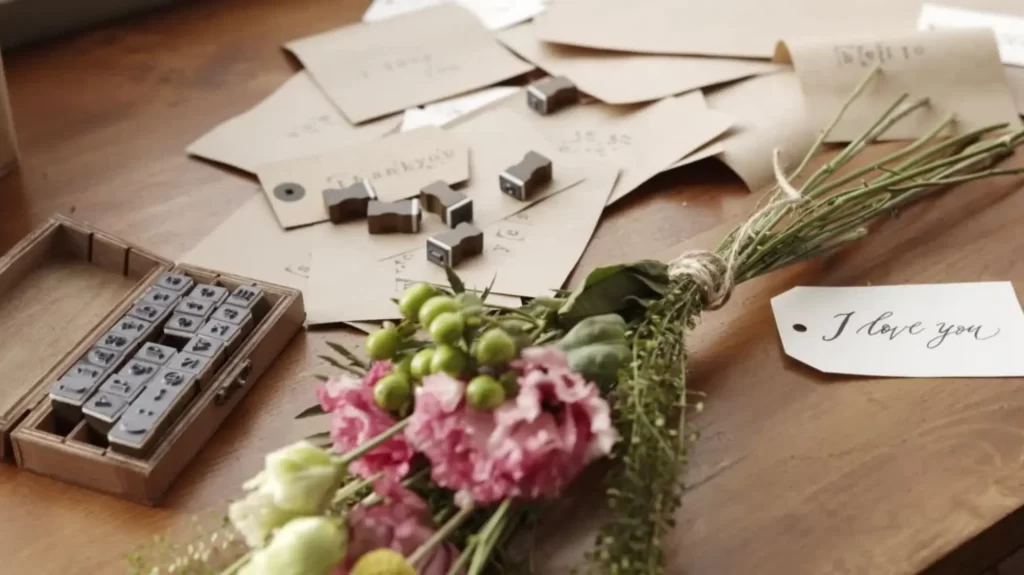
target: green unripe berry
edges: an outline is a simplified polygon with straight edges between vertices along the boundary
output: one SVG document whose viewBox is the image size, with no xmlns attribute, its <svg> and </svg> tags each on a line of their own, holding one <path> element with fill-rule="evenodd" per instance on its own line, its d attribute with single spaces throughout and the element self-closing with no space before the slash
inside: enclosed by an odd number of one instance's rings
<svg viewBox="0 0 1024 575">
<path fill-rule="evenodd" d="M 422 378 L 431 373 L 431 364 L 434 354 L 434 348 L 427 348 L 419 351 L 412 358 L 410 367 L 411 373 L 414 378 Z"/>
<path fill-rule="evenodd" d="M 508 395 L 513 395 L 518 392 L 518 373 L 514 371 L 508 371 L 500 375 L 499 380 Z"/>
<path fill-rule="evenodd" d="M 437 295 L 437 291 L 432 285 L 424 283 L 418 283 L 407 288 L 402 294 L 399 299 L 399 309 L 403 317 L 410 320 L 417 319 L 419 311 L 426 302 Z"/>
<path fill-rule="evenodd" d="M 429 328 L 435 318 L 443 313 L 450 312 L 457 312 L 459 309 L 459 304 L 452 298 L 448 296 L 438 295 L 427 300 L 420 308 L 418 312 L 418 317 L 420 325 L 425 328 Z"/>
<path fill-rule="evenodd" d="M 365 341 L 365 348 L 367 353 L 373 360 L 378 361 L 392 359 L 397 352 L 399 347 L 400 339 L 396 329 L 392 328 L 384 328 L 368 335 Z"/>
<path fill-rule="evenodd" d="M 462 337 L 465 326 L 465 322 L 463 318 L 459 313 L 451 312 L 447 312 L 437 315 L 430 325 L 429 330 L 432 338 L 435 343 L 444 344 L 451 344 L 455 343 Z"/>
<path fill-rule="evenodd" d="M 460 375 L 466 368 L 466 358 L 461 350 L 452 346 L 446 345 L 438 345 L 434 352 L 431 362 L 431 373 L 445 373 L 454 376 Z"/>
<path fill-rule="evenodd" d="M 391 413 L 396 413 L 403 410 L 408 404 L 412 395 L 411 386 L 407 377 L 403 374 L 394 372 L 378 380 L 373 388 L 375 402 L 382 409 Z"/>
<path fill-rule="evenodd" d="M 499 328 L 492 328 L 483 333 L 476 342 L 474 353 L 475 358 L 482 364 L 497 365 L 507 363 L 516 357 L 516 344 L 513 338 L 505 331 Z"/>
<path fill-rule="evenodd" d="M 490 411 L 502 404 L 506 400 L 505 388 L 497 380 L 490 376 L 482 375 L 472 379 L 467 387 L 466 392 L 467 401 L 470 407 L 482 411 Z"/>
<path fill-rule="evenodd" d="M 407 355 L 396 364 L 394 368 L 394 372 L 401 374 L 408 378 L 412 377 L 411 369 L 411 365 L 413 357 L 408 355 Z"/>
</svg>

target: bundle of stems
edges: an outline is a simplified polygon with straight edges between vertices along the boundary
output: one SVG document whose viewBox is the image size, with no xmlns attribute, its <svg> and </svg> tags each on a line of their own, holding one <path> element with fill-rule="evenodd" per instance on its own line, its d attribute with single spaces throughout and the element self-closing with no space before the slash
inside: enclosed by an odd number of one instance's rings
<svg viewBox="0 0 1024 575">
<path fill-rule="evenodd" d="M 877 67 L 859 84 L 834 121 L 823 132 L 797 167 L 786 175 L 776 153 L 774 160 L 777 183 L 748 220 L 731 232 L 715 251 L 684 254 L 670 266 L 670 286 L 663 296 L 650 301 L 644 319 L 634 333 L 632 361 L 614 389 L 612 402 L 618 415 L 617 426 L 627 439 L 617 456 L 620 460 L 607 478 L 607 497 L 611 518 L 604 524 L 591 557 L 598 571 L 617 575 L 665 573 L 662 541 L 672 528 L 683 492 L 682 478 L 688 440 L 684 422 L 687 408 L 686 337 L 704 311 L 721 307 L 737 284 L 805 260 L 830 253 L 868 234 L 867 224 L 942 189 L 971 180 L 1022 173 L 1022 169 L 998 169 L 993 166 L 1012 155 L 1024 139 L 1024 131 L 1007 133 L 1007 124 L 995 125 L 952 137 L 942 137 L 956 122 L 951 116 L 917 139 L 861 169 L 849 165 L 868 147 L 902 119 L 929 105 L 926 99 L 911 101 L 908 94 L 897 99 L 880 118 L 817 170 L 797 184 L 806 169 L 823 150 L 825 140 L 845 112 L 881 72 Z M 849 174 L 837 175 L 843 167 L 851 167 Z"/>
</svg>

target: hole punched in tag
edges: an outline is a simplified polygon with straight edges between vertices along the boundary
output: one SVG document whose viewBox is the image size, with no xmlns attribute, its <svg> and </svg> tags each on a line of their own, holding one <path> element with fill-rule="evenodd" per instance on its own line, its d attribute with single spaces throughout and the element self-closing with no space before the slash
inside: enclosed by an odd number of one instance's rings
<svg viewBox="0 0 1024 575">
<path fill-rule="evenodd" d="M 223 385 L 217 391 L 214 398 L 214 403 L 219 406 L 227 403 L 236 392 L 244 387 L 247 383 L 252 370 L 252 365 L 251 360 L 247 360 L 230 381 Z"/>
<path fill-rule="evenodd" d="M 286 182 L 275 187 L 273 193 L 278 200 L 285 202 L 294 202 L 299 201 L 305 197 L 306 193 L 304 187 L 296 183 Z"/>
<path fill-rule="evenodd" d="M 805 325 L 798 323 L 792 326 L 795 331 L 801 333 L 805 333 L 808 329 Z"/>
</svg>

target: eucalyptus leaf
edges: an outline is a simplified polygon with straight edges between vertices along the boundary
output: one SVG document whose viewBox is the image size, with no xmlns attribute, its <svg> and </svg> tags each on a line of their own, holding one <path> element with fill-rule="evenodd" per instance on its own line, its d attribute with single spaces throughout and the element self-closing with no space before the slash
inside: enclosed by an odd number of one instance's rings
<svg viewBox="0 0 1024 575">
<path fill-rule="evenodd" d="M 450 266 L 445 266 L 445 272 L 450 286 L 453 292 L 457 294 L 465 292 L 466 288 L 464 283 Z"/>
<path fill-rule="evenodd" d="M 316 416 L 325 414 L 325 412 L 320 404 L 316 404 L 304 410 L 297 415 L 295 419 L 303 419 Z"/>
<path fill-rule="evenodd" d="M 660 280 L 664 280 L 664 288 L 668 285 L 667 269 L 662 263 L 646 262 L 631 263 L 595 269 L 572 294 L 559 311 L 559 322 L 565 326 L 569 327 L 588 317 L 613 313 L 617 313 L 630 317 L 643 311 L 643 306 L 637 306 L 637 300 L 644 301 L 660 296 L 662 290 L 653 286 L 660 286 Z"/>
</svg>

